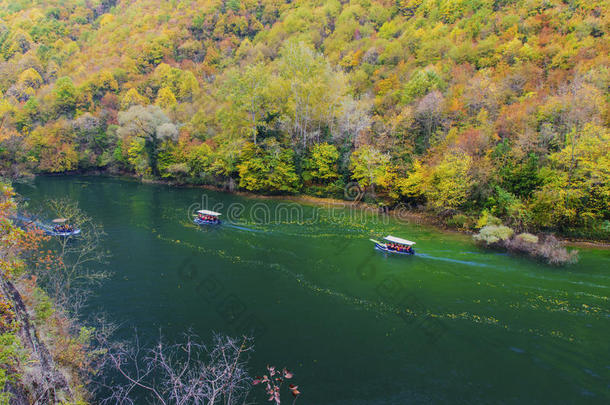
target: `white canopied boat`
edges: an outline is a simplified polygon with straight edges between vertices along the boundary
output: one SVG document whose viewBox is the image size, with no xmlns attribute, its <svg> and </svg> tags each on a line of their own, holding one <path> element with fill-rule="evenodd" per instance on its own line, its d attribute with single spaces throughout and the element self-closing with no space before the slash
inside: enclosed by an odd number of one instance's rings
<svg viewBox="0 0 610 405">
<path fill-rule="evenodd" d="M 415 254 L 415 249 L 414 251 L 413 245 L 415 245 L 415 242 L 408 240 L 389 235 L 384 238 L 385 242 L 381 242 L 373 239 L 371 239 L 375 244 L 375 248 L 378 250 L 391 253 L 407 255 L 411 255 Z"/>
<path fill-rule="evenodd" d="M 222 223 L 218 217 L 222 214 L 217 212 L 208 210 L 199 210 L 195 215 L 194 222 L 199 225 L 214 225 Z"/>
<path fill-rule="evenodd" d="M 67 223 L 68 220 L 65 218 L 57 218 L 52 220 L 53 224 L 54 224 L 52 228 L 46 230 L 46 233 L 52 236 L 59 236 L 63 237 L 74 236 L 81 234 L 81 230 Z"/>
</svg>

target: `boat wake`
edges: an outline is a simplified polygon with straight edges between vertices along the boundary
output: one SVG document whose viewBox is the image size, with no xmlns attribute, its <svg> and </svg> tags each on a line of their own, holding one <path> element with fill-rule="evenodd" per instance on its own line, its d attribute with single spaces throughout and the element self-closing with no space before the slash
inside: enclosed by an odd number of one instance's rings
<svg viewBox="0 0 610 405">
<path fill-rule="evenodd" d="M 16 214 L 16 215 L 12 217 L 18 223 L 23 226 L 28 226 L 33 225 L 43 230 L 48 231 L 52 229 L 52 227 L 44 223 L 33 218 L 27 217 L 20 214 Z"/>
<path fill-rule="evenodd" d="M 438 257 L 423 253 L 417 253 L 416 256 L 419 257 L 427 259 L 442 261 L 467 265 L 473 266 L 484 267 L 494 267 L 490 265 L 485 263 L 455 259 L 444 257 Z"/>
<path fill-rule="evenodd" d="M 223 223 L 223 226 L 229 228 L 241 230 L 249 232 L 262 233 L 266 233 L 266 231 L 256 229 L 248 228 L 232 224 L 228 223 Z"/>
</svg>

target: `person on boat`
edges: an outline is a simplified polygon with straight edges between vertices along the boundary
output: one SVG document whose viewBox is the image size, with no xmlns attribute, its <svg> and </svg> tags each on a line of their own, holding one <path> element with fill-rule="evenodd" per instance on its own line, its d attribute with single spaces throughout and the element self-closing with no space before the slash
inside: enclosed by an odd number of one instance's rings
<svg viewBox="0 0 610 405">
<path fill-rule="evenodd" d="M 73 232 L 74 228 L 70 225 L 64 224 L 58 224 L 53 227 L 53 231 L 59 233 L 64 233 Z"/>
</svg>

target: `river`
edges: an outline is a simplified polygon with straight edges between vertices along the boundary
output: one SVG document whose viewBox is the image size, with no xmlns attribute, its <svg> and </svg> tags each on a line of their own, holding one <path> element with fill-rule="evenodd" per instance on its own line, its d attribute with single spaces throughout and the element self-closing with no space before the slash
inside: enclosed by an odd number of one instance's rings
<svg viewBox="0 0 610 405">
<path fill-rule="evenodd" d="M 51 198 L 68 197 L 78 201 L 84 211 L 103 226 L 108 235 L 104 243 L 112 255 L 108 265 L 114 276 L 97 289 L 86 311 L 103 312 L 120 325 L 117 338 L 128 338 L 136 327 L 141 340 L 151 342 L 161 333 L 172 342 L 190 330 L 209 342 L 214 331 L 235 336 L 248 333 L 255 337 L 255 349 L 250 362 L 252 375 L 262 374 L 267 363 L 293 370 L 302 395 L 298 404 L 512 403 L 609 403 L 610 391 L 610 250 L 581 248 L 579 264 L 559 269 L 525 258 L 479 249 L 467 235 L 443 232 L 432 227 L 337 206 L 308 205 L 277 199 L 250 198 L 194 188 L 180 188 L 105 177 L 37 177 L 33 183 L 14 185 L 33 207 Z M 416 241 L 417 256 L 393 257 L 374 250 L 369 238 L 379 238 L 389 234 Z M 192 224 L 192 213 L 200 207 L 223 212 L 223 226 L 201 227 Z"/>
</svg>

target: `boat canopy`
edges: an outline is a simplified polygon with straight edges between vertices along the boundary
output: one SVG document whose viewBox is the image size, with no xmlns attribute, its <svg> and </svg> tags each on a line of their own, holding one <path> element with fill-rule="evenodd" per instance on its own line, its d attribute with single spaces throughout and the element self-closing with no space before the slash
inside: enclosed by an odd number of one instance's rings
<svg viewBox="0 0 610 405">
<path fill-rule="evenodd" d="M 52 220 L 53 223 L 63 223 L 67 221 L 67 219 L 65 218 L 57 218 Z"/>
<path fill-rule="evenodd" d="M 404 245 L 413 245 L 416 243 L 415 242 L 407 240 L 389 235 L 384 238 L 387 241 Z"/>
<path fill-rule="evenodd" d="M 216 212 L 208 210 L 198 210 L 197 213 L 204 215 L 217 216 L 215 217 L 222 215 L 221 213 Z"/>
</svg>

